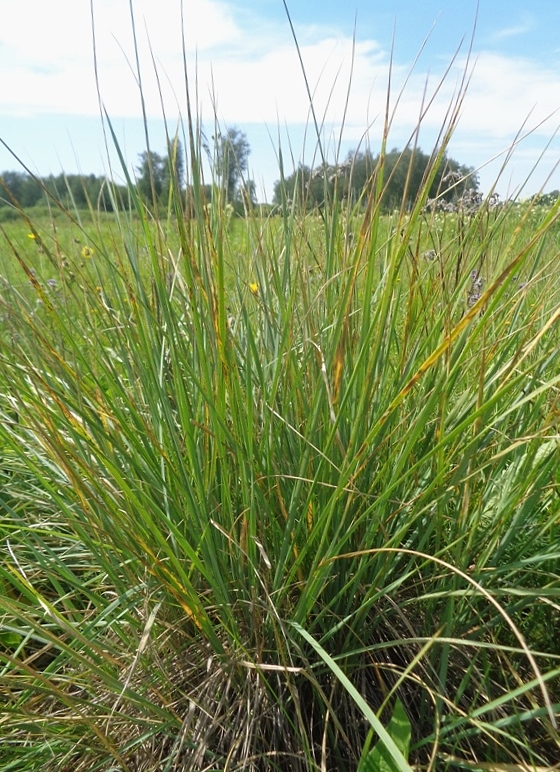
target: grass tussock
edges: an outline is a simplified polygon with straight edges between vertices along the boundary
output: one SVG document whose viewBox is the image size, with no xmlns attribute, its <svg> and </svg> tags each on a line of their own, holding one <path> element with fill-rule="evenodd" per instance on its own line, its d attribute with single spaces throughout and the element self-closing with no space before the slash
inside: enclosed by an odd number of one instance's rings
<svg viewBox="0 0 560 772">
<path fill-rule="evenodd" d="M 285 200 L 279 216 L 234 218 L 217 192 L 209 208 L 200 177 L 202 136 L 193 121 L 186 125 L 193 196 L 186 217 L 184 191 L 172 187 L 166 212 L 153 212 L 129 180 L 133 211 L 81 220 L 78 211 L 38 222 L 4 225 L 0 383 L 0 694 L 0 770 L 323 770 L 378 769 L 371 753 L 379 735 L 389 769 L 549 769 L 559 757 L 559 526 L 558 207 L 494 206 L 494 198 L 449 213 L 427 205 L 428 191 L 454 125 L 459 102 L 450 115 L 417 201 L 383 216 L 383 152 L 363 201 L 351 204 L 334 195 L 321 211 L 308 211 Z M 399 714 L 411 728 L 410 742 L 403 748 L 390 717 Z"/>
</svg>

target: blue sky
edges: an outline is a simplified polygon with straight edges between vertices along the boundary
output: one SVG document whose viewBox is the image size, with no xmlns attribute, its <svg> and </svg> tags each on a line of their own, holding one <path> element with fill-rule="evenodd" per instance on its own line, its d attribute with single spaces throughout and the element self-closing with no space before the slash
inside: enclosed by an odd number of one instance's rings
<svg viewBox="0 0 560 772">
<path fill-rule="evenodd" d="M 558 125 L 560 121 L 560 3 L 556 0 L 478 0 L 453 0 L 287 0 L 317 112 L 322 123 L 323 142 L 331 159 L 368 144 L 375 153 L 379 145 L 392 55 L 391 108 L 394 112 L 388 145 L 402 148 L 412 137 L 424 100 L 432 104 L 423 119 L 418 141 L 424 152 L 432 149 L 465 69 L 471 78 L 449 150 L 451 156 L 478 169 L 483 191 L 495 185 L 502 196 L 560 188 Z M 100 99 L 96 90 L 90 1 L 82 0 L 20 0 L 16 3 L 0 2 L 0 139 L 30 168 L 41 175 L 76 172 L 119 175 L 118 162 L 111 147 L 106 149 L 100 116 L 100 100 L 109 115 L 131 169 L 145 146 L 128 0 L 92 0 Z M 310 123 L 309 105 L 295 47 L 282 0 L 183 0 L 187 60 L 193 91 L 197 80 L 197 105 L 208 135 L 213 134 L 215 117 L 222 127 L 237 126 L 245 130 L 252 149 L 250 165 L 260 199 L 270 198 L 278 172 L 277 148 L 280 141 L 287 174 L 299 160 L 314 165 L 316 145 Z M 152 149 L 163 153 L 165 145 L 162 108 L 172 130 L 186 113 L 181 36 L 180 0 L 133 0 L 144 97 Z M 3 145 L 0 149 L 0 170 L 21 168 Z M 476 18 L 476 28 L 469 61 L 467 56 Z"/>
</svg>

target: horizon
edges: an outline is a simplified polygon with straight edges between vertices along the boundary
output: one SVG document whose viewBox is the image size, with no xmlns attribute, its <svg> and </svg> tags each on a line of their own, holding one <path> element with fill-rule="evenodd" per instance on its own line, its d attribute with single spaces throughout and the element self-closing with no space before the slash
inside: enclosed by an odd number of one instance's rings
<svg viewBox="0 0 560 772">
<path fill-rule="evenodd" d="M 428 0 L 420 10 L 412 0 L 397 0 L 390 11 L 376 9 L 366 0 L 342 8 L 333 0 L 314 0 L 289 9 L 330 161 L 343 160 L 349 151 L 368 146 L 375 155 L 380 138 L 391 70 L 392 105 L 398 102 L 387 147 L 403 149 L 413 134 L 423 103 L 434 99 L 422 122 L 417 146 L 430 153 L 465 71 L 470 79 L 459 123 L 448 148 L 448 156 L 479 171 L 480 189 L 486 193 L 495 184 L 502 198 L 560 189 L 558 125 L 560 101 L 560 70 L 554 20 L 560 21 L 560 10 L 552 0 L 536 0 L 528 10 L 520 0 L 488 2 L 464 4 Z M 101 116 L 106 109 L 130 171 L 135 169 L 139 154 L 146 149 L 140 92 L 136 82 L 132 26 L 127 2 L 116 8 L 111 0 L 92 2 L 93 12 L 68 0 L 53 0 L 47 9 L 39 0 L 15 7 L 0 32 L 0 53 L 5 87 L 0 98 L 0 138 L 32 172 L 44 177 L 58 173 L 107 175 L 118 181 L 123 175 L 109 137 L 106 144 Z M 248 177 L 255 179 L 258 201 L 272 200 L 273 184 L 280 176 L 277 150 L 281 147 L 286 177 L 300 162 L 315 167 L 316 144 L 303 75 L 283 2 L 276 0 L 252 0 L 241 5 L 234 0 L 196 0 L 184 19 L 187 65 L 195 110 L 210 137 L 218 120 L 221 129 L 236 126 L 245 133 L 251 147 Z M 155 9 L 147 0 L 132 3 L 151 151 L 166 152 L 162 103 L 171 133 L 182 123 L 186 110 L 180 8 L 174 0 L 162 0 Z M 3 146 L 0 150 L 0 171 L 23 171 L 14 157 Z"/>
</svg>

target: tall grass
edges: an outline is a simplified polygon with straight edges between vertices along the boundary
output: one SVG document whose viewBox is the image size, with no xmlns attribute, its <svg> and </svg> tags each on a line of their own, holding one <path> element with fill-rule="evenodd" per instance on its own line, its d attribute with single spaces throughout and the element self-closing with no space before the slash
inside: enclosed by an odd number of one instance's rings
<svg viewBox="0 0 560 772">
<path fill-rule="evenodd" d="M 183 191 L 172 189 L 167 212 L 153 213 L 128 180 L 134 214 L 116 213 L 110 231 L 96 215 L 79 236 L 91 255 L 70 254 L 62 234 L 80 231 L 79 213 L 68 212 L 68 230 L 25 222 L 35 238 L 24 244 L 6 226 L 4 252 L 24 276 L 5 266 L 0 384 L 1 413 L 0 714 L 1 770 L 349 770 L 366 763 L 379 734 L 393 769 L 549 769 L 558 759 L 559 676 L 558 417 L 558 209 L 480 206 L 475 213 L 439 214 L 425 206 L 429 188 L 456 120 L 460 100 L 451 110 L 429 174 L 412 208 L 383 216 L 383 153 L 364 201 L 352 206 L 335 197 L 319 212 L 299 210 L 285 199 L 280 217 L 231 219 L 219 195 L 208 208 L 202 189 L 201 134 L 194 117 L 186 121 L 195 211 L 187 219 Z M 408 760 L 385 729 L 398 704 L 413 729 Z"/>
</svg>

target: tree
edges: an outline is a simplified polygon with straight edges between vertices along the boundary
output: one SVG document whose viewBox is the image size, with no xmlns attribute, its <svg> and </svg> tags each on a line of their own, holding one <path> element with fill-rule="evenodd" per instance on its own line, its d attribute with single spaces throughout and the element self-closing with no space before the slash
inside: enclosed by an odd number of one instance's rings
<svg viewBox="0 0 560 772">
<path fill-rule="evenodd" d="M 250 152 L 250 145 L 244 132 L 237 128 L 233 127 L 228 129 L 226 136 L 219 134 L 216 138 L 216 173 L 228 202 L 234 203 L 237 191 L 242 182 L 248 166 L 248 159 Z"/>
<path fill-rule="evenodd" d="M 395 148 L 385 155 L 383 166 L 385 187 L 384 192 L 384 207 L 388 209 L 400 208 L 403 203 L 407 209 L 412 205 L 433 169 L 434 157 L 426 154 L 419 148 L 414 149 L 406 148 L 401 151 Z M 428 194 L 429 199 L 438 196 L 446 200 L 450 200 L 461 195 L 468 189 L 478 190 L 478 178 L 472 174 L 474 170 L 444 155 L 436 170 Z"/>
<path fill-rule="evenodd" d="M 173 139 L 168 139 L 168 153 L 166 159 L 167 172 L 165 181 L 167 190 L 164 192 L 168 193 L 171 186 L 177 191 L 182 191 L 185 183 L 185 160 L 182 143 L 176 134 Z"/>
<path fill-rule="evenodd" d="M 411 206 L 433 170 L 434 156 L 427 155 L 419 149 L 406 148 L 401 151 L 395 148 L 383 156 L 373 156 L 369 150 L 350 152 L 344 162 L 334 165 L 322 164 L 314 169 L 302 165 L 290 176 L 274 185 L 274 202 L 279 205 L 284 197 L 307 209 L 323 206 L 325 199 L 331 200 L 335 197 L 345 198 L 355 203 L 366 193 L 375 174 L 382 174 L 383 190 L 382 207 L 386 210 Z M 471 168 L 460 164 L 444 155 L 435 171 L 428 193 L 430 198 L 435 196 L 450 201 L 461 196 L 468 189 L 478 190 L 478 179 Z"/>
<path fill-rule="evenodd" d="M 168 174 L 168 167 L 167 158 L 160 155 L 152 151 L 143 151 L 139 156 L 139 164 L 137 167 L 137 187 L 140 194 L 145 200 L 154 202 L 160 198 L 164 188 Z"/>
<path fill-rule="evenodd" d="M 337 177 L 336 166 L 322 165 L 313 169 L 301 163 L 297 170 L 291 175 L 275 183 L 274 188 L 273 200 L 274 204 L 280 204 L 285 196 L 288 203 L 295 202 L 298 208 L 313 209 L 324 205 L 325 197 L 332 198 L 334 191 L 334 184 Z"/>
<path fill-rule="evenodd" d="M 344 166 L 346 173 L 344 177 L 343 193 L 346 198 L 350 199 L 353 204 L 357 202 L 371 179 L 378 162 L 378 157 L 374 157 L 369 149 L 363 151 L 352 151 L 348 153 Z"/>
<path fill-rule="evenodd" d="M 242 214 L 247 210 L 252 208 L 257 204 L 256 185 L 254 180 L 245 180 L 241 185 L 237 191 L 236 196 L 236 209 L 240 209 L 240 214 Z"/>
<path fill-rule="evenodd" d="M 41 186 L 41 180 L 28 174 L 12 171 L 5 171 L 0 174 L 0 206 L 8 206 L 16 204 L 24 208 L 32 206 L 43 200 L 44 196 L 44 192 Z"/>
<path fill-rule="evenodd" d="M 167 141 L 167 155 L 161 155 L 152 151 L 145 151 L 139 154 L 139 163 L 137 167 L 137 187 L 140 194 L 145 200 L 154 203 L 158 201 L 167 201 L 171 189 L 178 191 L 183 191 L 185 182 L 185 160 L 181 140 L 177 136 Z"/>
</svg>

